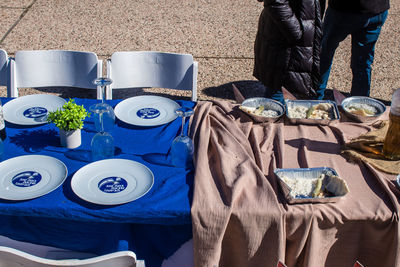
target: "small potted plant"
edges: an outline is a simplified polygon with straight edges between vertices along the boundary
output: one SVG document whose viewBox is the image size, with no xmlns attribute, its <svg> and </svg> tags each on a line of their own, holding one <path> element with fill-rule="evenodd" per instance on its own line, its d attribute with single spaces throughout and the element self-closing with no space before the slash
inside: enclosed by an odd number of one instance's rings
<svg viewBox="0 0 400 267">
<path fill-rule="evenodd" d="M 55 124 L 59 128 L 61 145 L 70 149 L 75 148 L 81 145 L 81 130 L 83 127 L 83 121 L 86 117 L 91 115 L 86 110 L 83 105 L 77 105 L 73 99 L 71 99 L 63 105 L 61 109 L 57 109 L 56 111 L 50 112 L 48 116 L 47 121 Z"/>
</svg>

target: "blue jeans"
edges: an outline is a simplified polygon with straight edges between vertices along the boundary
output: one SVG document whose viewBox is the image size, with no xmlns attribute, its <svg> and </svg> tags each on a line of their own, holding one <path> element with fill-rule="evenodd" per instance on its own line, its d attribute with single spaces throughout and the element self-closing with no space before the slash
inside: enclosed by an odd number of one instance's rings
<svg viewBox="0 0 400 267">
<path fill-rule="evenodd" d="M 375 45 L 388 14 L 388 10 L 377 15 L 346 13 L 340 12 L 328 7 L 324 20 L 323 27 L 323 34 L 320 61 L 320 67 L 321 79 L 319 87 L 317 91 L 319 100 L 323 98 L 329 77 L 334 53 L 340 42 L 344 40 L 350 33 L 351 37 L 351 67 L 353 78 L 352 80 L 351 95 L 356 96 L 369 96 L 370 92 L 371 76 L 371 64 L 373 63 L 374 55 Z"/>
</svg>

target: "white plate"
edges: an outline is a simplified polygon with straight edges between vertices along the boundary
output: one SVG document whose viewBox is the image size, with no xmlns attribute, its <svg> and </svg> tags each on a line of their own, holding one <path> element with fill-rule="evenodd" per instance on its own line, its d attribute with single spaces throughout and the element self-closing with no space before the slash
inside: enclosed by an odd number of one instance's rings
<svg viewBox="0 0 400 267">
<path fill-rule="evenodd" d="M 72 189 L 76 195 L 85 200 L 96 204 L 107 205 L 115 205 L 129 202 L 139 198 L 146 194 L 151 188 L 154 182 L 154 176 L 150 169 L 142 164 L 135 161 L 124 159 L 107 159 L 94 162 L 87 165 L 78 170 L 72 178 L 71 183 Z"/>
<path fill-rule="evenodd" d="M 0 163 L 0 198 L 10 200 L 23 200 L 35 198 L 46 194 L 54 190 L 63 183 L 67 176 L 67 168 L 64 163 L 57 159 L 49 156 L 39 155 L 27 155 L 12 158 Z"/>
<path fill-rule="evenodd" d="M 115 114 L 117 118 L 126 123 L 139 126 L 155 126 L 165 124 L 177 118 L 177 114 L 174 113 L 176 109 L 180 108 L 179 104 L 172 100 L 164 97 L 156 96 L 146 95 L 144 96 L 138 96 L 129 98 L 124 100 L 118 104 L 115 108 Z"/>
<path fill-rule="evenodd" d="M 58 110 L 56 109 L 61 108 L 66 101 L 64 99 L 54 95 L 42 94 L 35 94 L 33 95 L 28 95 L 16 98 L 6 103 L 3 108 L 4 119 L 9 122 L 20 125 L 37 125 L 46 123 L 47 116 L 48 112 Z"/>
</svg>

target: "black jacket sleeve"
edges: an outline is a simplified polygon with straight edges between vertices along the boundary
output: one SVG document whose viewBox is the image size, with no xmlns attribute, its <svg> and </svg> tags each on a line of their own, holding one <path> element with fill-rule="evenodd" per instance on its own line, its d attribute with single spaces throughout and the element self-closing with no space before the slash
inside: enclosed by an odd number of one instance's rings
<svg viewBox="0 0 400 267">
<path fill-rule="evenodd" d="M 264 0 L 264 6 L 272 19 L 282 33 L 287 39 L 289 43 L 294 43 L 302 38 L 302 28 L 301 24 L 290 6 L 288 0 Z"/>
</svg>

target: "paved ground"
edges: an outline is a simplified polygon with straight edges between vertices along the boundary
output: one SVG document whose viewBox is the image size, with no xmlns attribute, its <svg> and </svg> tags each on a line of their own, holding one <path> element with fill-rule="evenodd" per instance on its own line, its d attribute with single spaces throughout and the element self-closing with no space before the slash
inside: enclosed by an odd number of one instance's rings
<svg viewBox="0 0 400 267">
<path fill-rule="evenodd" d="M 263 87 L 252 77 L 253 55 L 253 48 L 258 18 L 263 5 L 255 0 L 193 0 L 189 1 L 175 0 L 138 0 L 134 1 L 118 0 L 109 1 L 77 0 L 0 0 L 0 48 L 5 49 L 12 57 L 17 50 L 58 49 L 89 51 L 95 52 L 101 59 L 109 58 L 114 51 L 151 50 L 192 54 L 199 63 L 199 75 L 198 79 L 199 99 L 233 99 L 230 83 L 235 82 L 246 97 L 263 95 Z M 389 100 L 393 89 L 400 87 L 400 0 L 392 0 L 388 19 L 376 48 L 376 54 L 373 70 L 372 97 Z M 336 55 L 330 81 L 328 87 L 335 87 L 345 92 L 350 90 L 351 74 L 349 66 L 350 43 L 348 38 L 340 47 Z M 19 91 L 21 95 L 32 93 L 32 88 Z M 171 97 L 181 97 L 179 92 L 171 92 Z M 126 97 L 133 93 L 121 92 L 120 97 Z M 5 89 L 1 87 L 0 96 L 5 96 Z M 155 92 L 160 93 L 156 88 Z"/>
</svg>

